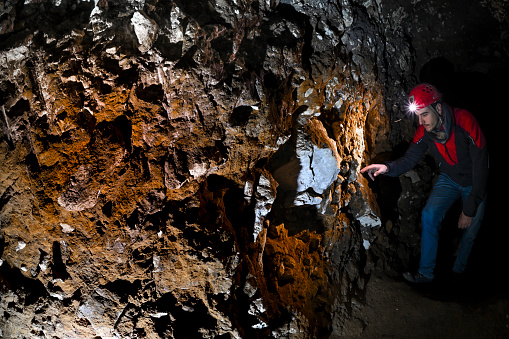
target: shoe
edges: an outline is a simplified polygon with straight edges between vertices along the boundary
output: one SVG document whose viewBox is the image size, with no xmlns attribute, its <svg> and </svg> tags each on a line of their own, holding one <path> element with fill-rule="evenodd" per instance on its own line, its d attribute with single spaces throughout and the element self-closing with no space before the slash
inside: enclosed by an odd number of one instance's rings
<svg viewBox="0 0 509 339">
<path fill-rule="evenodd" d="M 403 277 L 408 281 L 412 283 L 419 284 L 425 283 L 429 283 L 433 281 L 433 279 L 425 276 L 418 272 L 415 274 L 413 274 L 409 272 L 405 272 L 404 274 L 403 272 Z"/>
</svg>

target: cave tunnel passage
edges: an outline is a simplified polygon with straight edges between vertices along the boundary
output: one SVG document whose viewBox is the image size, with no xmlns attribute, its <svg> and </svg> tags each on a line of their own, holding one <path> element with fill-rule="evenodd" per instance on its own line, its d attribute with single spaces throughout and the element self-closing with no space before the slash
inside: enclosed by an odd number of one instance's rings
<svg viewBox="0 0 509 339">
<path fill-rule="evenodd" d="M 367 279 L 367 255 L 346 193 L 329 201 L 336 187 L 347 193 L 359 183 L 352 179 L 338 181 L 338 164 L 330 148 L 317 148 L 303 131 L 308 107 L 291 105 L 321 106 L 326 82 L 337 76 L 331 95 L 346 101 L 376 92 L 382 113 L 389 115 L 417 79 L 437 85 L 451 105 L 471 109 L 484 131 L 491 151 L 491 173 L 488 189 L 489 198 L 485 218 L 471 257 L 472 272 L 477 275 L 472 293 L 489 293 L 504 290 L 509 231 L 504 218 L 505 204 L 503 180 L 506 106 L 508 67 L 496 67 L 494 59 L 507 60 L 507 49 L 494 46 L 507 42 L 507 18 L 505 9 L 495 8 L 504 0 L 443 2 L 363 1 L 182 1 L 88 1 L 9 1 L 0 17 L 1 58 L 9 61 L 1 65 L 0 100 L 7 110 L 1 126 L 10 124 L 0 165 L 8 164 L 1 191 L 0 292 L 11 290 L 21 299 L 7 302 L 0 313 L 0 326 L 5 336 L 21 336 L 44 322 L 44 336 L 60 337 L 85 331 L 90 338 L 108 337 L 114 329 L 123 337 L 134 335 L 156 337 L 239 337 L 236 327 L 254 338 L 252 320 L 259 319 L 250 304 L 261 296 L 264 283 L 274 289 L 263 295 L 275 310 L 285 310 L 293 321 L 270 324 L 265 333 L 305 334 L 307 315 L 324 318 L 325 330 L 346 325 L 347 318 L 372 307 L 382 313 L 395 304 L 373 303 L 362 309 L 365 293 L 374 280 Z M 429 187 L 408 184 L 409 178 L 386 178 L 369 184 L 378 197 L 383 227 L 392 220 L 395 231 L 380 261 L 401 255 L 417 259 L 419 243 L 410 249 L 410 237 L 418 238 L 421 207 L 398 208 L 404 194 L 428 195 Z M 257 209 L 269 210 L 264 265 L 255 294 L 247 295 L 245 282 L 255 277 L 245 254 L 260 243 L 252 240 Z M 87 171 L 87 181 L 65 194 L 67 178 L 86 160 L 101 153 L 115 171 L 102 171 L 102 161 L 92 167 L 112 177 L 93 178 L 94 171 Z M 455 204 L 445 220 L 438 270 L 449 268 L 457 231 L 453 232 L 461 204 Z M 495 42 L 490 35 L 463 38 L 465 23 L 472 23 L 480 6 L 490 14 L 490 28 L 502 26 Z M 380 156 L 401 155 L 411 141 L 410 128 L 394 122 L 381 137 L 396 142 Z M 104 304 L 97 323 L 75 318 L 80 308 L 99 291 L 114 302 Z M 56 203 L 59 196 L 81 199 L 88 185 L 102 189 L 93 205 L 74 211 Z M 154 29 L 149 51 L 141 52 L 132 19 L 141 14 Z M 277 194 L 256 197 L 259 174 L 267 169 L 279 184 Z M 291 137 L 261 166 L 250 161 L 269 157 L 273 140 L 286 134 L 290 118 L 294 124 Z M 118 93 L 123 88 L 119 110 L 95 112 Z M 435 166 L 425 160 L 417 170 L 431 186 Z M 426 55 L 440 55 L 440 51 L 457 59 L 435 58 L 424 64 L 420 74 L 414 74 Z M 249 175 L 254 191 L 250 202 L 246 202 L 242 182 Z M 360 314 L 351 333 L 362 333 L 370 324 Z M 378 145 L 369 145 L 361 156 L 372 159 L 381 139 L 372 141 Z M 327 233 L 332 222 L 344 224 L 334 237 Z M 14 250 L 18 236 L 31 244 L 21 251 Z M 404 236 L 398 221 L 410 213 L 407 231 Z M 61 233 L 58 223 L 71 222 L 75 231 Z M 321 250 L 325 238 L 333 243 L 329 252 Z M 304 305 L 308 313 L 293 312 L 293 305 Z M 308 86 L 314 93 L 309 97 L 298 90 Z M 13 331 L 3 329 L 7 313 Z M 460 56 L 473 67 L 458 67 Z M 60 135 L 57 125 L 65 122 L 66 132 Z M 129 243 L 116 251 L 116 241 Z M 404 316 L 388 322 L 399 326 Z M 51 260 L 50 272 L 40 266 Z M 59 110 L 68 103 L 76 110 Z M 323 207 L 338 204 L 334 212 Z M 53 111 L 57 112 L 56 121 L 49 121 Z M 463 11 L 441 12 L 446 7 Z"/>
</svg>

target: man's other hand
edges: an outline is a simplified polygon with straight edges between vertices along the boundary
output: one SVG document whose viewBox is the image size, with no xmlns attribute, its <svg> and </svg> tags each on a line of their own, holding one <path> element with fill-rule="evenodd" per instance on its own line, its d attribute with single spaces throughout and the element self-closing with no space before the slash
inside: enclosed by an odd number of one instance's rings
<svg viewBox="0 0 509 339">
<path fill-rule="evenodd" d="M 462 212 L 459 218 L 458 224 L 458 228 L 463 229 L 467 228 L 471 225 L 473 217 L 469 217 L 467 216 Z"/>
</svg>

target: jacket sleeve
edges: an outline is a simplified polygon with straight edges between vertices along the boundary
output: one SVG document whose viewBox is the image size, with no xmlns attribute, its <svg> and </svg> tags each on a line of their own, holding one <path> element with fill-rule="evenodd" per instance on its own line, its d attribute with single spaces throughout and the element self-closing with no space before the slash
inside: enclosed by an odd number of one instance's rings
<svg viewBox="0 0 509 339">
<path fill-rule="evenodd" d="M 428 144 L 425 139 L 424 128 L 420 125 L 417 129 L 411 144 L 404 155 L 400 158 L 392 162 L 386 163 L 388 170 L 385 174 L 392 177 L 396 177 L 412 169 L 419 161 L 424 155 L 428 149 Z"/>
<path fill-rule="evenodd" d="M 481 129 L 474 117 L 468 112 L 467 113 L 466 118 L 461 121 L 460 125 L 468 134 L 470 156 L 472 161 L 472 189 L 467 199 L 463 205 L 463 212 L 466 216 L 473 217 L 475 216 L 479 205 L 482 202 L 486 195 L 489 169 L 489 156 L 485 138 Z"/>
</svg>

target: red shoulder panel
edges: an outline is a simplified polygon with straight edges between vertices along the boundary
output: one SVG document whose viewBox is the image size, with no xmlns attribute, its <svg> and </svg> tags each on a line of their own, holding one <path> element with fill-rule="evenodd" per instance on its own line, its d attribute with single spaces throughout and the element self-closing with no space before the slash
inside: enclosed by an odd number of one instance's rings
<svg viewBox="0 0 509 339">
<path fill-rule="evenodd" d="M 458 125 L 462 128 L 468 133 L 472 140 L 480 149 L 484 148 L 486 141 L 483 133 L 478 123 L 473 115 L 469 111 L 462 109 L 455 108 L 454 113 L 457 125 Z"/>
</svg>

